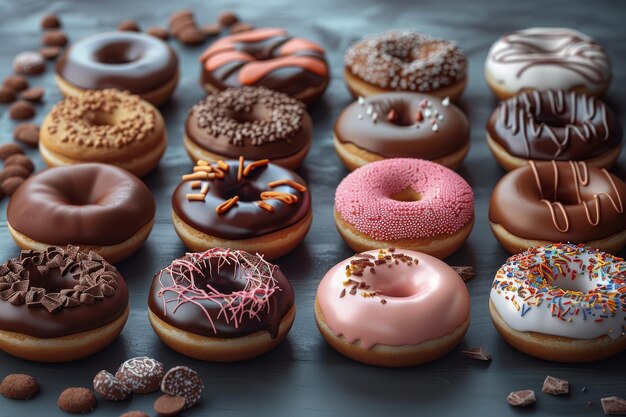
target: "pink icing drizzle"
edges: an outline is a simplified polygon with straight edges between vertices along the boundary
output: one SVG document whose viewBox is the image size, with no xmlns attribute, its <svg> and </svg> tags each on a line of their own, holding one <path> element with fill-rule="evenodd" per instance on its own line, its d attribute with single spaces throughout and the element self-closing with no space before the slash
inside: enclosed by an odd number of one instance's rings
<svg viewBox="0 0 626 417">
<path fill-rule="evenodd" d="M 356 170 L 343 179 L 336 190 L 335 199 L 335 208 L 344 220 L 361 232 L 379 241 L 433 237 L 457 232 L 471 220 L 474 212 L 474 197 L 471 187 L 463 178 L 451 170 L 439 164 L 424 160 L 404 158 L 394 158 L 370 163 Z M 420 201 L 396 201 L 390 197 L 410 187 L 421 195 Z"/>
<path fill-rule="evenodd" d="M 341 296 L 342 290 L 348 288 L 344 284 L 347 279 L 346 266 L 358 256 L 349 258 L 341 262 L 328 271 L 321 281 L 317 291 L 317 299 L 325 321 L 335 335 L 344 337 L 350 343 L 360 342 L 362 348 L 369 349 L 378 344 L 393 346 L 414 345 L 449 335 L 469 318 L 470 310 L 469 294 L 464 283 L 457 273 L 445 263 L 431 256 L 414 251 L 397 249 L 396 253 L 407 255 L 418 260 L 417 265 L 402 263 L 378 266 L 373 274 L 368 268 L 358 279 L 367 283 L 372 291 L 381 290 L 382 294 L 365 298 L 358 293 L 354 295 L 348 294 Z M 377 249 L 363 253 L 378 256 Z"/>
</svg>

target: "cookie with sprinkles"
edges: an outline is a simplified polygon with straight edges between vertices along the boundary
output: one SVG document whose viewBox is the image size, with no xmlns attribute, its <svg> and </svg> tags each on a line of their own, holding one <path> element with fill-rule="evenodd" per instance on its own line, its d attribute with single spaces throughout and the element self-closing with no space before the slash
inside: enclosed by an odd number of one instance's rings
<svg viewBox="0 0 626 417">
<path fill-rule="evenodd" d="M 122 401 L 128 397 L 131 393 L 131 389 L 120 381 L 111 373 L 105 370 L 101 370 L 95 377 L 93 381 L 94 389 L 99 394 L 105 399 L 111 401 Z"/>
<path fill-rule="evenodd" d="M 161 390 L 166 394 L 185 398 L 185 409 L 195 406 L 199 401 L 202 395 L 204 388 L 203 382 L 199 374 L 194 370 L 185 366 L 178 366 L 169 370 L 165 375 L 161 383 Z"/>
<path fill-rule="evenodd" d="M 143 394 L 152 392 L 158 389 L 164 374 L 164 367 L 162 363 L 154 359 L 147 357 L 135 357 L 124 362 L 119 368 L 115 375 L 117 379 L 135 393 Z"/>
</svg>

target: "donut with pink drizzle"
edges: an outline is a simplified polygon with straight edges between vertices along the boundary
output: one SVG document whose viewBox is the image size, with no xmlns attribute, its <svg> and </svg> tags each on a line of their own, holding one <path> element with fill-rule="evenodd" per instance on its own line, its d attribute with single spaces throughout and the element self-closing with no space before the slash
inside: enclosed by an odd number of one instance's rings
<svg viewBox="0 0 626 417">
<path fill-rule="evenodd" d="M 288 280 L 277 266 L 269 263 L 260 256 L 237 250 L 214 248 L 202 253 L 189 253 L 173 262 L 154 276 L 148 300 L 150 322 L 154 330 L 164 343 L 180 353 L 201 360 L 225 362 L 244 360 L 263 354 L 278 345 L 287 336 L 295 317 L 294 292 Z"/>
<path fill-rule="evenodd" d="M 384 247 L 400 247 L 426 253 L 439 258 L 444 258 L 454 252 L 464 243 L 471 231 L 474 220 L 474 196 L 471 188 L 465 180 L 453 171 L 439 164 L 425 160 L 404 158 L 395 158 L 370 163 L 352 172 L 338 186 L 335 196 L 335 221 L 339 232 L 349 246 L 357 252 Z"/>
<path fill-rule="evenodd" d="M 375 365 L 393 367 L 410 366 L 434 360 L 446 354 L 460 342 L 469 326 L 470 316 L 470 304 L 468 291 L 463 281 L 454 269 L 438 259 L 428 255 L 408 250 L 390 248 L 386 250 L 374 250 L 360 253 L 339 263 L 326 273 L 318 287 L 315 306 L 315 314 L 318 327 L 327 342 L 341 353 L 356 360 Z"/>
</svg>

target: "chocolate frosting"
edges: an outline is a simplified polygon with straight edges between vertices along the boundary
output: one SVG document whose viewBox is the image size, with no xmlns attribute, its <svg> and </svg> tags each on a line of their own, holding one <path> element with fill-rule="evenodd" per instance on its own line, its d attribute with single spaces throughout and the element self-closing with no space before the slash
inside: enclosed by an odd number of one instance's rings
<svg viewBox="0 0 626 417">
<path fill-rule="evenodd" d="M 128 291 L 125 281 L 114 267 L 94 252 L 87 254 L 78 251 L 78 247 L 67 246 L 67 249 L 58 247 L 49 247 L 43 252 L 23 251 L 20 257 L 9 260 L 0 266 L 0 329 L 20 333 L 39 338 L 55 338 L 82 332 L 101 327 L 120 317 L 128 306 Z"/>
<path fill-rule="evenodd" d="M 445 156 L 465 146 L 469 139 L 470 130 L 469 123 L 465 115 L 447 99 L 442 100 L 425 94 L 396 92 L 398 93 L 385 93 L 358 100 L 350 105 L 341 113 L 334 126 L 335 135 L 339 141 L 352 143 L 359 147 L 384 157 L 411 157 L 431 160 Z"/>
<path fill-rule="evenodd" d="M 156 205 L 149 189 L 137 178 L 127 171 L 110 165 L 95 163 L 86 163 L 49 168 L 27 179 L 12 196 L 7 209 L 7 221 L 14 229 L 36 241 L 52 245 L 114 245 L 126 241 L 154 218 Z"/>
<path fill-rule="evenodd" d="M 134 94 L 143 94 L 159 88 L 174 78 L 178 71 L 178 59 L 175 53 L 165 42 L 152 36 L 140 33 L 130 32 L 108 32 L 87 37 L 73 44 L 56 63 L 56 74 L 74 86 L 84 89 L 98 89 L 115 88 L 121 90 L 127 90 Z"/>
<path fill-rule="evenodd" d="M 488 133 L 493 140 L 502 146 L 512 155 L 526 159 L 545 160 L 586 160 L 600 155 L 620 144 L 622 139 L 622 129 L 613 112 L 602 102 L 596 98 L 575 92 L 568 92 L 561 90 L 552 90 L 524 92 L 501 103 L 491 116 L 487 125 Z"/>
<path fill-rule="evenodd" d="M 148 298 L 149 309 L 162 320 L 175 327 L 189 332 L 209 337 L 228 338 L 241 337 L 255 332 L 267 330 L 274 339 L 278 334 L 280 321 L 287 314 L 294 304 L 294 293 L 291 285 L 278 266 L 267 263 L 258 256 L 239 251 L 233 251 L 217 248 L 204 253 L 188 254 L 160 272 L 153 279 Z M 262 283 L 263 291 L 258 292 L 264 297 L 269 289 L 273 293 L 259 305 L 254 306 L 249 300 L 243 304 L 240 295 L 250 292 L 249 276 Z M 178 291 L 190 288 L 191 284 L 191 279 L 197 290 L 184 293 L 189 297 L 194 297 L 193 302 L 187 301 L 180 302 Z M 191 263 L 199 269 L 191 270 L 181 266 L 183 262 Z M 233 319 L 233 309 L 241 308 L 237 323 Z M 222 296 L 215 296 L 211 289 L 217 290 Z M 183 278 L 182 271 L 186 271 Z M 179 286 L 174 289 L 173 284 Z M 225 300 L 231 298 L 230 303 Z"/>
<path fill-rule="evenodd" d="M 286 95 L 263 88 L 255 87 L 243 87 L 235 89 L 228 89 L 220 93 L 210 95 L 191 109 L 185 125 L 185 132 L 188 138 L 199 146 L 211 152 L 231 158 L 237 158 L 241 155 L 248 159 L 274 159 L 287 157 L 295 154 L 303 149 L 310 143 L 312 134 L 312 122 L 303 103 Z"/>
<path fill-rule="evenodd" d="M 204 201 L 191 201 L 185 196 L 195 191 L 191 189 L 189 181 L 183 181 L 176 189 L 172 197 L 173 212 L 188 225 L 206 234 L 224 239 L 239 240 L 262 236 L 294 225 L 309 213 L 311 205 L 310 194 L 308 190 L 301 192 L 288 185 L 282 185 L 270 188 L 267 183 L 287 179 L 305 186 L 304 180 L 294 172 L 271 163 L 253 170 L 238 182 L 239 161 L 230 160 L 225 162 L 229 167 L 223 179 L 203 181 L 203 186 L 207 183 L 209 187 Z M 275 191 L 289 193 L 297 197 L 298 201 L 292 204 L 287 204 L 275 199 L 263 201 L 273 207 L 273 213 L 263 209 L 254 203 L 261 200 L 262 191 Z M 218 214 L 215 209 L 233 196 L 239 196 L 239 201 L 225 213 Z"/>
<path fill-rule="evenodd" d="M 626 200 L 626 184 L 618 178 L 604 169 L 589 167 L 583 162 L 532 162 L 528 165 L 509 172 L 497 184 L 491 197 L 489 212 L 489 218 L 492 223 L 500 224 L 508 231 L 521 238 L 561 242 L 583 243 L 605 238 L 626 229 L 626 215 L 623 204 Z"/>
</svg>

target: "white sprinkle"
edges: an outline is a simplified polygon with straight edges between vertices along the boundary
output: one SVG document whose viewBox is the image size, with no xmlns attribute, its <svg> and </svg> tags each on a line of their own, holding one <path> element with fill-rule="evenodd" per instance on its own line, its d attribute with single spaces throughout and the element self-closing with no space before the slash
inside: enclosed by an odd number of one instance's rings
<svg viewBox="0 0 626 417">
<path fill-rule="evenodd" d="M 432 115 L 432 111 L 428 108 L 424 110 L 424 116 L 426 117 L 430 117 Z"/>
<path fill-rule="evenodd" d="M 361 106 L 365 105 L 364 104 L 364 98 L 361 96 L 359 96 L 358 99 L 358 104 Z"/>
<path fill-rule="evenodd" d="M 450 99 L 447 95 L 442 101 L 442 103 L 441 103 L 444 107 L 448 107 L 450 104 Z"/>
<path fill-rule="evenodd" d="M 373 111 L 373 107 L 371 106 L 369 106 L 366 111 L 367 116 L 368 115 L 372 115 Z"/>
<path fill-rule="evenodd" d="M 437 132 L 439 129 L 437 124 L 433 124 L 432 129 L 435 132 Z"/>
<path fill-rule="evenodd" d="M 363 119 L 363 115 L 359 113 L 357 116 L 358 121 L 359 120 L 362 120 Z"/>
<path fill-rule="evenodd" d="M 444 120 L 443 114 L 442 116 L 440 113 L 437 117 L 437 120 L 442 121 Z"/>
</svg>

